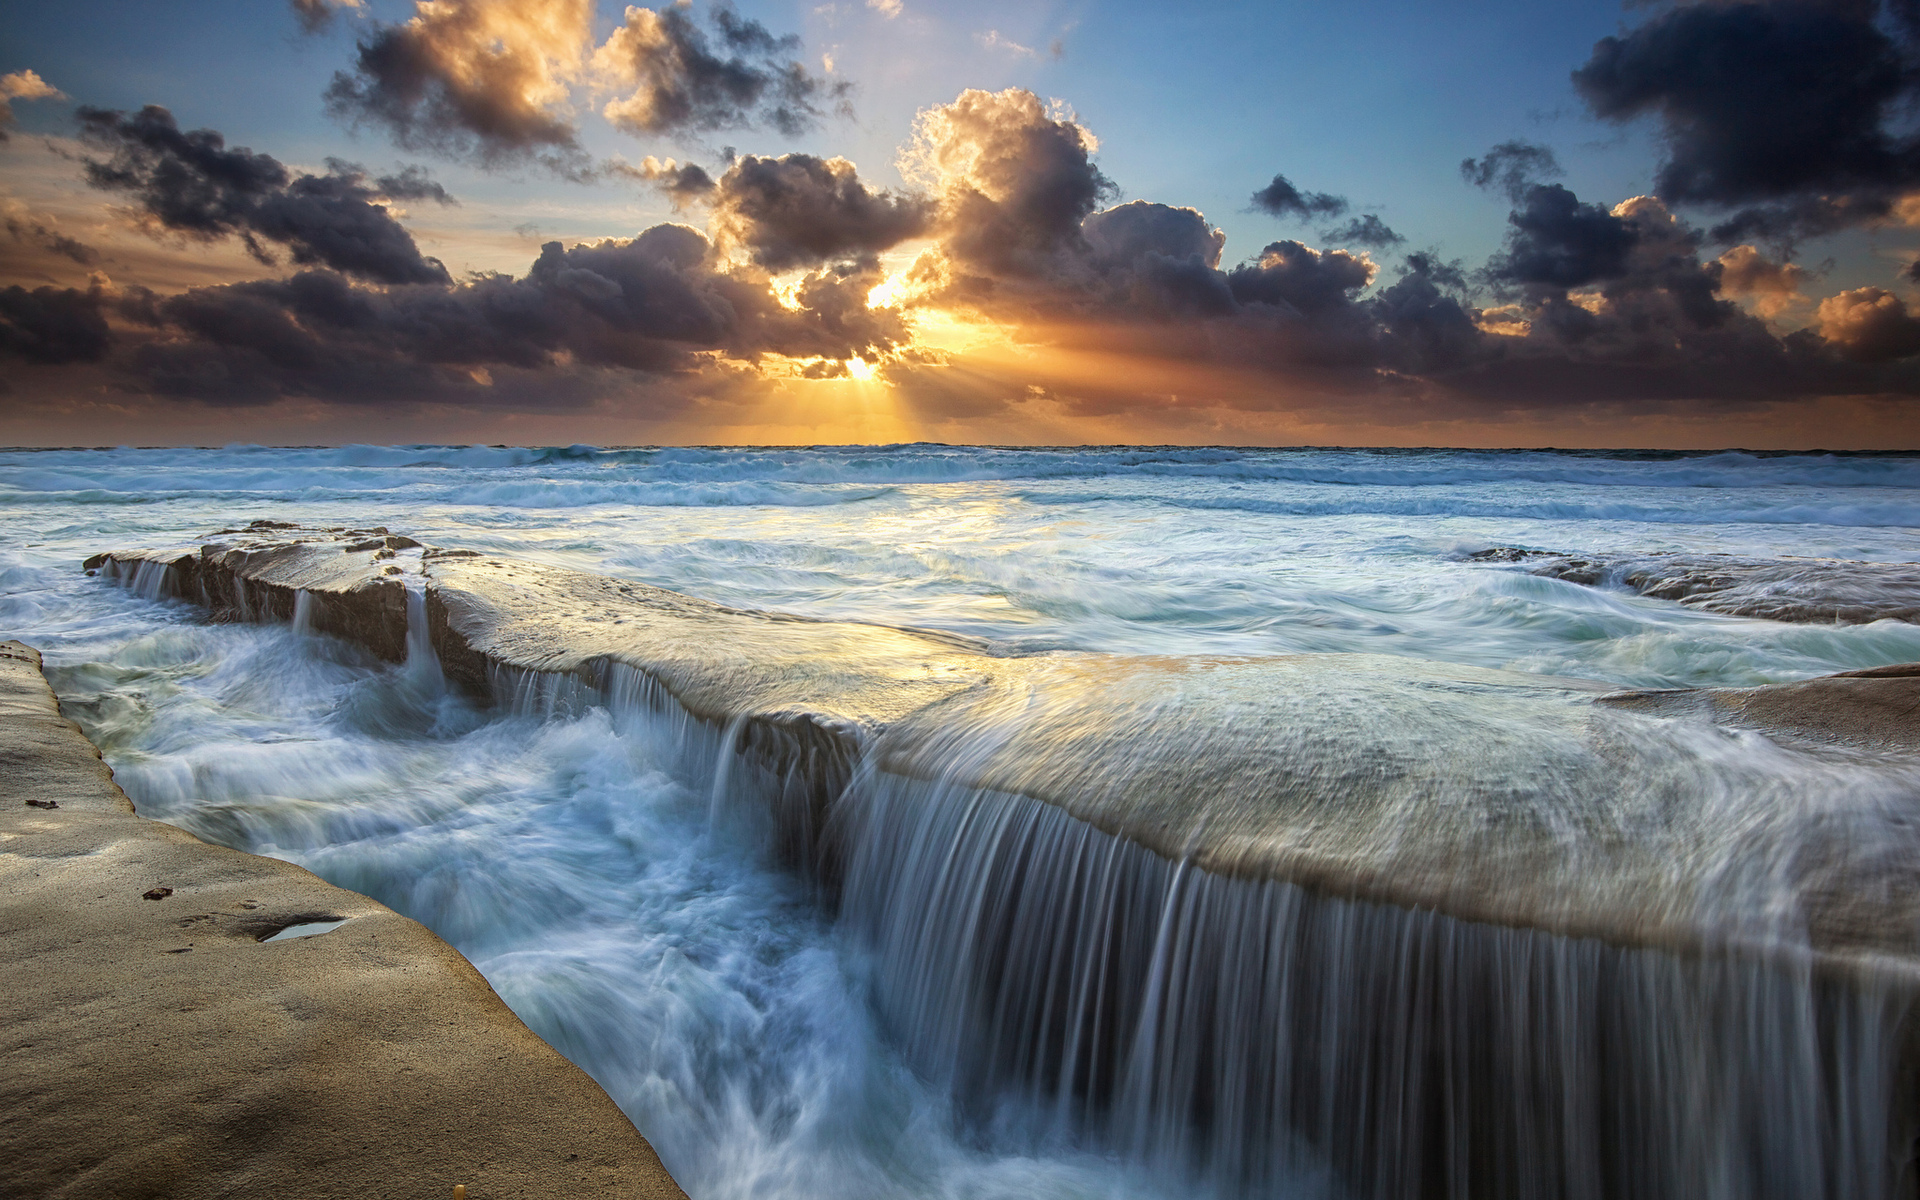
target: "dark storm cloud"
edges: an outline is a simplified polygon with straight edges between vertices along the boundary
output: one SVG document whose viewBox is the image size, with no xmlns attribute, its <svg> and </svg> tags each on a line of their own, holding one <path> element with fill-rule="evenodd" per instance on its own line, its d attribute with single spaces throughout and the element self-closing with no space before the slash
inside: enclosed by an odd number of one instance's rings
<svg viewBox="0 0 1920 1200">
<path fill-rule="evenodd" d="M 1656 192 L 1667 202 L 1744 209 L 1713 232 L 1718 239 L 1812 235 L 1887 215 L 1893 196 L 1920 181 L 1920 146 L 1902 125 L 1920 88 L 1912 57 L 1876 19 L 1879 6 L 1869 3 L 1829 4 L 1705 4 L 1676 7 L 1623 36 L 1602 39 L 1572 80 L 1595 115 L 1618 122 L 1650 115 L 1660 119 L 1667 155 L 1656 176 Z M 1911 6 L 1894 6 L 1902 28 L 1911 36 Z"/>
<path fill-rule="evenodd" d="M 1798 240 L 1818 237 L 1855 226 L 1881 221 L 1892 215 L 1898 196 L 1892 191 L 1870 191 L 1851 195 L 1813 196 L 1743 209 L 1710 228 L 1711 240 L 1724 244 L 1746 241 L 1766 241 L 1789 248 Z"/>
<path fill-rule="evenodd" d="M 762 276 L 719 270 L 704 235 L 684 226 L 661 224 L 635 237 L 573 246 L 548 242 L 523 278 L 486 275 L 455 286 L 407 285 L 372 290 L 331 271 L 310 271 L 284 279 L 193 289 L 171 297 L 131 291 L 117 306 L 122 317 L 144 330 L 129 339 L 118 364 L 135 389 L 219 403 L 252 404 L 293 396 L 357 403 L 458 399 L 538 405 L 592 391 L 592 375 L 621 372 L 657 376 L 697 371 L 717 353 L 746 363 L 767 354 L 836 359 L 884 354 L 904 337 L 897 313 L 865 305 L 878 273 L 850 266 L 808 275 L 798 286 L 799 310 L 781 305 Z"/>
<path fill-rule="evenodd" d="M 1376 265 L 1365 253 L 1276 240 L 1250 262 L 1222 267 L 1223 236 L 1195 210 L 1141 201 L 1093 212 L 1097 175 L 1091 134 L 1024 93 L 971 93 L 922 117 L 921 138 L 908 164 L 923 166 L 943 209 L 934 244 L 913 270 L 932 303 L 972 308 L 994 319 L 1044 330 L 1062 346 L 1201 368 L 1230 368 L 1332 393 L 1391 395 L 1436 388 L 1456 401 L 1544 409 L 1599 400 L 1646 405 L 1697 391 L 1705 403 L 1736 403 L 1742 393 L 1775 398 L 1803 389 L 1908 386 L 1863 372 L 1815 334 L 1790 346 L 1719 293 L 1725 263 L 1700 260 L 1701 235 L 1648 196 L 1607 209 L 1537 178 L 1557 168 L 1545 149 L 1512 142 L 1471 163 L 1470 181 L 1520 192 L 1506 248 L 1475 275 L 1509 298 L 1488 308 L 1474 303 L 1468 272 L 1430 252 L 1409 253 L 1397 277 L 1381 286 Z M 1026 254 L 1004 252 L 1015 240 L 1002 223 L 1015 196 L 1028 210 Z M 939 363 L 920 363 L 897 374 L 946 395 L 928 380 L 954 380 Z M 1124 385 L 1103 390 L 1102 405 L 1125 407 Z M 1740 259 L 1742 285 L 1752 288 L 1752 265 Z"/>
<path fill-rule="evenodd" d="M 1557 183 L 1531 186 L 1509 218 L 1511 228 L 1505 249 L 1490 259 L 1485 272 L 1494 283 L 1574 288 L 1621 274 L 1638 237 L 1635 227 L 1598 205 L 1581 203 L 1575 194 Z"/>
<path fill-rule="evenodd" d="M 1198 210 L 1137 200 L 1087 216 L 1080 226 L 1102 289 L 1110 302 L 1141 312 L 1160 314 L 1216 315 L 1232 310 L 1235 303 L 1225 277 L 1218 269 L 1226 238 L 1223 232 L 1211 226 Z"/>
<path fill-rule="evenodd" d="M 1703 261 L 1700 256 L 1703 235 L 1676 218 L 1658 198 L 1640 195 L 1615 207 L 1612 214 L 1626 221 L 1635 235 L 1635 245 L 1629 253 L 1625 270 L 1607 286 L 1608 294 L 1620 298 L 1633 291 L 1661 292 L 1668 296 L 1688 323 L 1698 329 L 1713 329 L 1737 317 L 1747 319 L 1734 303 L 1719 298 L 1727 265 L 1719 260 Z"/>
<path fill-rule="evenodd" d="M 1149 255 L 1198 262 L 1208 267 L 1217 267 L 1225 244 L 1225 234 L 1211 226 L 1197 210 L 1137 200 L 1087 216 L 1082 223 L 1082 232 L 1097 258 L 1107 262 L 1131 262 Z"/>
<path fill-rule="evenodd" d="M 1726 261 L 1700 261 L 1701 236 L 1652 197 L 1636 197 L 1607 212 L 1567 194 L 1517 211 L 1516 218 L 1548 214 L 1556 219 L 1513 233 L 1508 252 L 1491 263 L 1511 285 L 1516 273 L 1532 275 L 1517 301 L 1472 313 L 1484 333 L 1480 353 L 1435 376 L 1458 394 L 1488 402 L 1537 408 L 1601 403 L 1648 407 L 1682 402 L 1713 407 L 1831 394 L 1914 393 L 1920 385 L 1912 370 L 1862 371 L 1840 352 L 1841 347 L 1810 332 L 1779 337 L 1760 319 L 1720 296 Z M 1742 283 L 1754 283 L 1756 265 L 1733 256 Z M 1539 270 L 1515 272 L 1519 261 L 1533 261 Z M 1529 200 L 1546 190 L 1536 184 Z"/>
<path fill-rule="evenodd" d="M 765 124 L 788 136 L 796 136 L 816 124 L 829 109 L 844 109 L 851 85 L 814 76 L 793 56 L 801 43 L 796 35 L 776 36 L 757 21 L 746 19 L 724 5 L 712 9 L 705 29 L 689 8 L 676 5 L 658 9 L 628 8 L 625 22 L 594 55 L 595 67 L 627 93 L 602 109 L 608 120 L 634 133 L 670 135 Z"/>
<path fill-rule="evenodd" d="M 1234 298 L 1243 305 L 1266 305 L 1308 314 L 1346 307 L 1354 294 L 1371 284 L 1376 270 L 1374 263 L 1341 250 L 1320 251 L 1296 241 L 1281 241 L 1267 245 L 1256 262 L 1238 267 L 1227 273 L 1227 280 Z"/>
<path fill-rule="evenodd" d="M 1228 288 L 1237 306 L 1219 348 L 1231 359 L 1272 371 L 1334 367 L 1350 372 L 1369 372 L 1378 362 L 1378 325 L 1368 306 L 1358 298 L 1377 276 L 1377 266 L 1367 258 L 1342 249 L 1317 250 L 1293 240 L 1270 243 L 1255 261 L 1224 272 Z"/>
<path fill-rule="evenodd" d="M 754 262 L 773 271 L 834 260 L 868 258 L 929 230 L 935 212 L 932 200 L 869 187 L 862 182 L 853 163 L 841 158 L 824 159 L 802 153 L 775 158 L 749 155 L 736 159 L 713 189 L 714 228 L 730 242 L 748 250 Z"/>
<path fill-rule="evenodd" d="M 101 310 L 103 295 L 99 286 L 87 290 L 41 286 L 30 291 L 17 285 L 0 289 L 0 356 L 12 356 L 32 363 L 61 364 L 97 361 L 106 355 L 112 337 Z"/>
<path fill-rule="evenodd" d="M 1325 193 L 1303 192 L 1283 175 L 1277 173 L 1269 184 L 1252 194 L 1251 203 L 1254 208 L 1275 216 L 1306 221 L 1340 216 L 1347 212 L 1349 204 L 1345 198 Z"/>
<path fill-rule="evenodd" d="M 1642 355 L 1651 347 L 1683 347 L 1696 331 L 1714 330 L 1738 318 L 1745 330 L 1771 348 L 1774 339 L 1761 325 L 1718 296 L 1724 264 L 1699 260 L 1700 233 L 1677 219 L 1657 198 L 1638 197 L 1610 209 L 1582 202 L 1566 187 L 1533 184 L 1512 214 L 1507 244 L 1478 274 L 1501 294 L 1522 297 L 1525 303 L 1495 309 L 1482 323 L 1501 326 L 1507 334 L 1531 330 L 1523 340 L 1508 342 L 1502 349 L 1523 354 L 1545 346 L 1584 347 L 1583 353 Z"/>
<path fill-rule="evenodd" d="M 1564 173 L 1551 148 L 1514 139 L 1494 147 L 1479 159 L 1467 158 L 1460 165 L 1460 175 L 1471 186 L 1502 192 L 1518 206 L 1532 188 L 1548 180 L 1560 177 Z"/>
<path fill-rule="evenodd" d="M 7 293 L 1 350 L 16 360 L 85 362 L 129 391 L 244 405 L 291 397 L 345 403 L 498 405 L 534 409 L 626 396 L 682 396 L 771 376 L 840 377 L 854 357 L 879 366 L 907 409 L 931 416 L 979 416 L 1034 397 L 1083 416 L 1181 404 L 1276 409 L 1311 402 L 1413 413 L 1545 412 L 1595 405 L 1694 412 L 1816 395 L 1920 394 L 1920 317 L 1890 293 L 1862 288 L 1821 303 L 1812 329 L 1781 336 L 1762 317 L 1796 303 L 1805 273 L 1745 246 L 1702 260 L 1703 235 L 1651 196 L 1602 207 L 1540 178 L 1555 168 L 1545 149 L 1510 142 L 1462 168 L 1468 180 L 1515 196 L 1506 245 L 1478 272 L 1418 250 L 1385 279 L 1359 236 L 1348 249 L 1277 239 L 1247 262 L 1223 261 L 1226 237 L 1196 209 L 1142 200 L 1101 208 L 1114 187 L 1095 162 L 1096 139 L 1064 106 L 1015 90 L 967 93 L 921 114 L 901 165 L 913 191 L 885 191 L 862 180 L 851 163 L 802 154 L 732 158 L 724 174 L 652 159 L 624 170 L 710 211 L 710 237 L 680 224 L 572 248 L 549 242 L 524 275 L 370 285 L 331 269 L 163 296 L 135 288 Z M 229 215 L 224 196 L 280 195 L 296 183 L 271 158 L 227 149 L 211 134 L 195 187 L 159 188 L 151 207 L 185 230 L 255 231 Z M 913 307 L 995 322 L 1018 347 L 958 352 L 912 345 Z M 344 163 L 326 177 L 388 197 L 433 198 L 433 184 L 417 173 L 370 181 Z M 912 238 L 927 239 L 910 269 L 886 281 L 877 256 Z M 868 305 L 882 281 L 898 304 Z"/>
<path fill-rule="evenodd" d="M 1365 214 L 1350 220 L 1343 225 L 1321 231 L 1321 239 L 1331 242 L 1362 245 L 1381 249 L 1405 243 L 1406 239 L 1384 223 L 1379 217 L 1373 214 Z"/>
<path fill-rule="evenodd" d="M 378 200 L 429 198 L 447 204 L 451 197 L 416 170 L 372 181 L 356 166 L 333 160 L 328 175 L 294 174 L 271 156 L 225 145 L 222 135 L 210 129 L 181 131 L 168 110 L 151 105 L 134 114 L 90 108 L 79 109 L 84 141 L 111 154 L 109 158 L 86 160 L 85 173 L 90 186 L 133 196 L 143 214 L 164 229 L 206 240 L 237 234 L 263 263 L 273 261 L 261 241 L 284 244 L 297 264 L 321 264 L 380 283 L 445 282 L 447 275 L 439 261 L 422 256 L 411 235 Z"/>
<path fill-rule="evenodd" d="M 1485 356 L 1484 336 L 1459 292 L 1465 288 L 1465 279 L 1457 265 L 1444 263 L 1429 254 L 1407 254 L 1399 280 L 1381 289 L 1368 306 L 1379 329 L 1382 362 L 1398 369 L 1430 372 L 1449 369 Z"/>
</svg>

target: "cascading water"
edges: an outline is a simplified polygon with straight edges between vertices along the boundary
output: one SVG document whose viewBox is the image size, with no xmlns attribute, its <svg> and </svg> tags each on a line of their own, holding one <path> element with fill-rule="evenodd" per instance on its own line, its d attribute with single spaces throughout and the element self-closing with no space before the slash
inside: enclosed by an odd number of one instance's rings
<svg viewBox="0 0 1920 1200">
<path fill-rule="evenodd" d="M 1839 628 L 1735 620 L 1458 561 L 1478 545 L 1726 549 L 1749 554 L 1908 556 L 1920 512 L 1912 460 L 1594 459 L 1567 456 L 1013 452 L 907 448 L 854 459 L 839 452 L 242 451 L 0 459 L 0 495 L 21 534 L 0 550 L 0 630 L 44 647 L 61 701 L 99 743 L 141 810 L 223 843 L 291 859 L 422 920 L 468 955 L 528 1023 L 607 1086 L 695 1197 L 1692 1197 L 1910 1197 L 1913 1035 L 1905 985 L 1791 952 L 1802 931 L 1755 905 L 1757 934 L 1722 952 L 1616 946 L 1211 874 L 1121 839 L 1024 796 L 890 773 L 852 747 L 795 730 L 694 720 L 644 672 L 606 662 L 561 675 L 494 669 L 490 708 L 460 697 L 420 639 L 424 595 L 406 590 L 406 645 L 369 652 L 331 635 L 312 598 L 180 594 L 287 625 L 205 624 L 148 564 L 113 589 L 77 577 L 72 564 L 108 546 L 178 541 L 251 517 L 406 525 L 412 535 L 645 579 L 733 603 L 964 630 L 1018 649 L 1276 653 L 1367 650 L 1587 676 L 1625 687 L 1764 682 L 1920 657 L 1920 629 L 1891 622 Z M 1819 853 L 1883 845 L 1907 793 L 1854 789 L 1891 815 L 1856 827 L 1841 775 Z M 1735 896 L 1766 882 L 1689 863 Z M 1733 795 L 1715 819 L 1752 819 Z"/>
<path fill-rule="evenodd" d="M 849 844 L 843 918 L 874 950 L 879 1008 L 916 1063 L 986 1121 L 1016 1096 L 1015 1122 L 1043 1113 L 1048 1134 L 1091 1141 L 1126 1158 L 1191 1167 L 1231 1193 L 1257 1195 L 1325 1171 L 1348 1197 L 1777 1199 L 1892 1195 L 1898 1166 L 1887 1156 L 1888 1135 L 1913 1117 L 1900 1106 L 1911 981 L 1823 978 L 1806 957 L 1690 956 L 1464 922 L 1426 912 L 1311 895 L 1292 885 L 1220 878 L 1155 855 L 1027 798 L 863 771 L 840 814 Z"/>
</svg>

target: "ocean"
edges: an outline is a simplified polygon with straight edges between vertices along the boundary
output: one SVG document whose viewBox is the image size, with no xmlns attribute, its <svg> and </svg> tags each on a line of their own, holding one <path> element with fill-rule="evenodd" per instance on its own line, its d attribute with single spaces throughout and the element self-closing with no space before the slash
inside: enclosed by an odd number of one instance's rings
<svg viewBox="0 0 1920 1200">
<path fill-rule="evenodd" d="M 1368 653 L 1645 688 L 1745 686 L 1920 660 L 1920 626 L 1795 624 L 1728 616 L 1472 557 L 1497 546 L 1600 555 L 1676 552 L 1920 562 L 1920 455 L 1170 448 L 1013 449 L 913 445 L 883 447 L 613 449 L 433 447 L 0 450 L 0 633 L 39 648 L 64 709 L 100 747 L 138 810 L 222 844 L 290 860 L 421 921 L 467 956 L 527 1024 L 603 1084 L 693 1197 L 1190 1197 L 1234 1188 L 1032 1118 L 1016 1098 L 983 1115 L 926 1074 L 875 1004 L 875 945 L 826 915 L 809 883 L 776 863 L 755 825 L 728 807 L 726 770 L 690 774 L 668 730 L 592 706 L 538 714 L 479 709 L 415 663 L 393 666 L 352 645 L 285 626 L 210 623 L 196 606 L 142 596 L 80 569 L 98 551 L 188 543 L 252 520 L 383 527 L 423 541 L 640 581 L 730 605 L 964 634 L 1007 656 L 1081 650 L 1165 657 Z M 1305 1165 L 1284 1183 L 1286 1195 L 1338 1196 L 1339 1183 Z"/>
</svg>

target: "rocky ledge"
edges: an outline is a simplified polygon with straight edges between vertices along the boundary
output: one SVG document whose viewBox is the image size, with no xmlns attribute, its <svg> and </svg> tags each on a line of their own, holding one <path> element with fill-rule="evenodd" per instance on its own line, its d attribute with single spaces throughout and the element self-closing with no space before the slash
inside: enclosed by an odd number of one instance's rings
<svg viewBox="0 0 1920 1200">
<path fill-rule="evenodd" d="M 792 856 L 830 881 L 837 869 L 832 807 L 859 763 L 890 777 L 1025 796 L 1165 857 L 1225 877 L 1292 883 L 1318 893 L 1630 946 L 1790 949 L 1920 980 L 1920 676 L 1907 671 L 1711 693 L 1610 695 L 1605 685 L 1369 655 L 1185 658 L 1060 653 L 1006 658 L 965 639 L 907 629 L 734 609 L 653 587 L 464 551 L 396 544 L 385 530 L 299 530 L 258 524 L 185 547 L 103 554 L 87 565 L 148 591 L 205 603 L 218 618 L 299 619 L 403 658 L 411 627 L 453 680 L 483 699 L 507 705 L 564 685 L 603 703 L 622 695 L 691 714 L 705 739 L 762 767 Z"/>
<path fill-rule="evenodd" d="M 305 1198 L 447 1197 L 458 1183 L 472 1197 L 614 1196 L 656 1200 L 684 1197 L 650 1147 L 601 1089 L 525 1027 L 462 956 L 417 923 L 292 865 L 207 844 L 172 826 L 138 817 L 93 746 L 60 712 L 30 647 L 0 642 L 0 972 L 8 982 L 0 1029 L 0 1195 L 46 1198 L 297 1196 Z"/>
<path fill-rule="evenodd" d="M 1701 611 L 1798 623 L 1863 624 L 1886 619 L 1920 624 L 1920 564 L 1789 557 L 1758 560 L 1725 555 L 1654 554 L 1588 556 L 1513 547 L 1498 547 L 1468 555 L 1470 561 L 1525 564 L 1533 574 L 1591 586 L 1621 586 L 1654 598 L 1676 601 Z"/>
</svg>

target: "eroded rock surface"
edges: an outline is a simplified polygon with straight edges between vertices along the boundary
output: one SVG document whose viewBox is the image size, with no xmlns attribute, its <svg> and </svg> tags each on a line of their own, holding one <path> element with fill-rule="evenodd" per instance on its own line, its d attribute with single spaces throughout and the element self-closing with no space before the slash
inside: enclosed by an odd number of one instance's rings
<svg viewBox="0 0 1920 1200">
<path fill-rule="evenodd" d="M 303 602 L 364 639 L 405 646 L 406 587 L 419 588 L 419 603 L 448 676 L 487 696 L 516 672 L 544 672 L 610 696 L 618 670 L 648 681 L 712 727 L 725 728 L 803 791 L 795 854 L 821 860 L 834 854 L 825 808 L 863 754 L 884 773 L 1031 796 L 1164 856 L 1226 875 L 1284 880 L 1334 894 L 1630 944 L 1809 944 L 1819 952 L 1914 961 L 1920 949 L 1920 675 L 1896 672 L 1767 688 L 1603 697 L 1602 685 L 1369 655 L 1175 659 L 1087 654 L 997 657 L 965 639 L 871 625 L 738 610 L 644 585 L 461 551 L 426 549 L 407 571 L 382 558 L 384 532 L 246 529 L 188 551 L 114 553 L 93 564 L 161 592 L 190 595 L 231 613 L 270 617 Z"/>
<path fill-rule="evenodd" d="M 1614 694 L 1598 684 L 1370 655 L 1175 658 L 1065 653 L 1005 658 L 963 638 L 728 608 L 654 588 L 462 551 L 365 548 L 381 532 L 247 529 L 186 551 L 115 553 L 93 565 L 156 595 L 185 595 L 239 618 L 320 611 L 391 646 L 432 646 L 449 679 L 505 707 L 583 701 L 662 714 L 693 761 L 728 763 L 728 795 L 768 801 L 793 855 L 839 887 L 840 916 L 876 953 L 878 1009 L 932 1079 L 951 1078 L 957 1095 L 1055 1097 L 1124 1147 L 1149 1123 L 1172 1160 L 1234 1162 L 1254 1180 L 1312 1144 L 1354 1195 L 1587 1195 L 1598 1178 L 1660 1200 L 1724 1193 L 1777 1200 L 1910 1195 L 1920 938 L 1920 665 L 1759 689 Z"/>
<path fill-rule="evenodd" d="M 0 1029 L 0 1195 L 43 1198 L 290 1196 L 351 1198 L 447 1196 L 460 1183 L 475 1197 L 623 1196 L 641 1200 L 684 1199 L 648 1145 L 600 1088 L 528 1030 L 459 954 L 415 922 L 290 864 L 209 845 L 172 826 L 138 817 L 90 742 L 60 714 L 31 648 L 0 642 L 0 975 L 6 979 Z M 318 936 L 264 941 L 291 926 L 345 922 Z"/>
<path fill-rule="evenodd" d="M 1732 556 L 1664 554 L 1609 556 L 1582 556 L 1501 546 L 1468 556 L 1473 561 L 1528 564 L 1531 573 L 1591 586 L 1620 586 L 1656 598 L 1676 601 L 1704 611 L 1798 623 L 1861 624 L 1886 619 L 1920 623 L 1920 564 L 1800 558 L 1746 559 Z"/>
<path fill-rule="evenodd" d="M 1825 676 L 1794 683 L 1745 688 L 1669 689 L 1623 692 L 1601 697 L 1601 702 L 1623 709 L 1673 716 L 1700 716 L 1725 726 L 1757 730 L 1780 742 L 1818 747 L 1851 747 L 1870 753 L 1892 750 L 1920 756 L 1920 664 L 1900 664 Z"/>
</svg>

